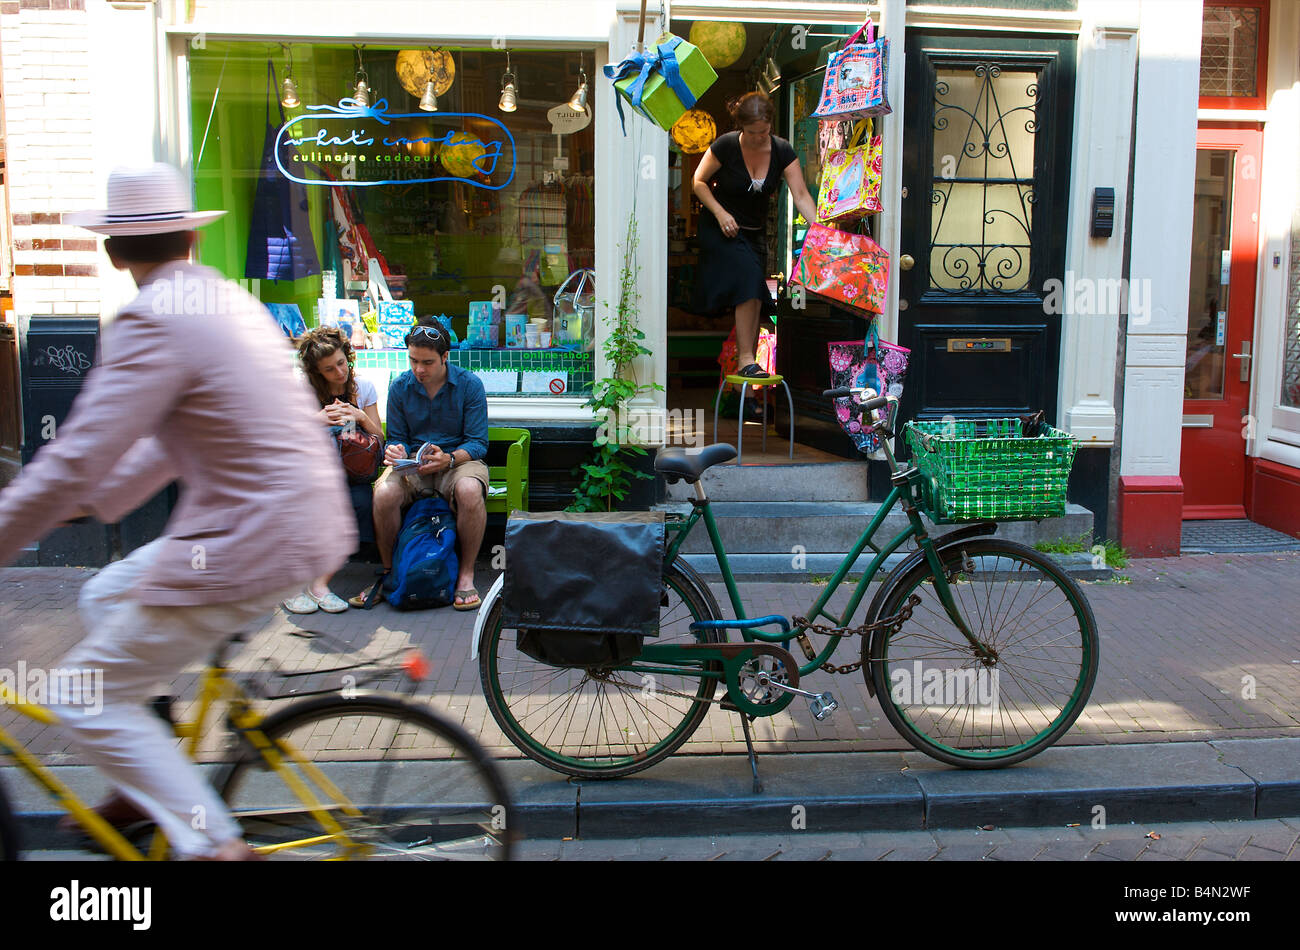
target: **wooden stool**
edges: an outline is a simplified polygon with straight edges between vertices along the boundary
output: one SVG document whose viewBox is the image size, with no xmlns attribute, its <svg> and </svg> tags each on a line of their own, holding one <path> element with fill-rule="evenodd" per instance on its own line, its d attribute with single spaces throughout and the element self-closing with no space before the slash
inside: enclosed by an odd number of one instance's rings
<svg viewBox="0 0 1300 950">
<path fill-rule="evenodd" d="M 753 386 L 756 390 L 763 389 L 762 449 L 765 452 L 768 415 L 768 394 L 765 387 L 773 387 L 778 384 L 784 387 L 790 411 L 789 424 L 789 457 L 793 459 L 793 407 L 792 398 L 788 385 L 781 376 L 776 374 L 760 377 L 753 377 L 734 374 L 728 374 L 720 382 L 714 405 L 714 442 L 718 441 L 718 417 L 720 400 L 726 383 L 740 385 L 740 404 L 738 414 L 737 453 L 737 465 L 741 464 L 743 449 L 744 402 L 747 387 Z"/>
</svg>

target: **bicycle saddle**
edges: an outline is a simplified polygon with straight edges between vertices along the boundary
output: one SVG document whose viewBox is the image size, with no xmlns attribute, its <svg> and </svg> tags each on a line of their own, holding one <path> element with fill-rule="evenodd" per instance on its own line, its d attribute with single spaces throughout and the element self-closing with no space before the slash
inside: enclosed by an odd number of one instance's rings
<svg viewBox="0 0 1300 950">
<path fill-rule="evenodd" d="M 676 482 L 680 477 L 690 483 L 697 482 L 707 468 L 736 458 L 736 450 L 732 445 L 724 443 L 716 443 L 693 453 L 679 447 L 668 447 L 660 448 L 655 456 L 654 468 L 656 472 L 663 474 L 670 483 Z"/>
</svg>

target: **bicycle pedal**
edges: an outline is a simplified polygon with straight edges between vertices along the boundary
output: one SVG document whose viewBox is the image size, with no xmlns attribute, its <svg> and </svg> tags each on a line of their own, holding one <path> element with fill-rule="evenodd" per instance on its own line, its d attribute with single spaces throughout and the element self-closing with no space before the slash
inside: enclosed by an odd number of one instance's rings
<svg viewBox="0 0 1300 950">
<path fill-rule="evenodd" d="M 817 721 L 823 721 L 831 716 L 838 707 L 838 703 L 831 693 L 827 691 L 809 700 L 809 707 L 812 714 Z"/>
</svg>

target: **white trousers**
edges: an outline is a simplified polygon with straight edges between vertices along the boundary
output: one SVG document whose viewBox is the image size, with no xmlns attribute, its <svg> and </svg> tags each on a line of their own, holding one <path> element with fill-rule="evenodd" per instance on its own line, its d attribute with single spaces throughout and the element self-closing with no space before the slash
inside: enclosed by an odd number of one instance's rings
<svg viewBox="0 0 1300 950">
<path fill-rule="evenodd" d="M 162 541 L 152 542 L 109 565 L 84 585 L 78 602 L 88 636 L 62 660 L 63 669 L 102 671 L 102 702 L 90 704 L 81 699 L 69 704 L 66 694 L 50 706 L 70 731 L 73 741 L 131 802 L 153 818 L 166 835 L 175 858 L 209 856 L 221 843 L 242 835 L 223 802 L 184 753 L 170 727 L 146 706 L 160 683 L 170 682 L 192 663 L 204 661 L 218 645 L 272 610 L 279 597 L 261 597 L 256 602 L 184 607 L 145 606 L 130 593 L 149 563 L 158 556 Z"/>
</svg>

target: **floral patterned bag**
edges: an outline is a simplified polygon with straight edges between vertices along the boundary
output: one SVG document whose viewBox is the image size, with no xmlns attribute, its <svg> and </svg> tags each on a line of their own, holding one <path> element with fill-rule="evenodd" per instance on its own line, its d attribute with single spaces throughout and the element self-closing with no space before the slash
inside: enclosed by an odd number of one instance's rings
<svg viewBox="0 0 1300 950">
<path fill-rule="evenodd" d="M 823 223 L 849 222 L 881 211 L 881 187 L 883 164 L 883 137 L 871 133 L 871 119 L 856 123 L 852 136 L 843 148 L 828 149 L 822 166 L 817 203 L 817 219 Z M 865 134 L 867 144 L 859 144 Z"/>
<path fill-rule="evenodd" d="M 876 313 L 882 313 L 886 297 L 889 263 L 888 254 L 868 236 L 850 233 L 819 224 L 812 224 L 807 232 L 795 271 L 790 280 L 821 296 L 838 301 L 852 307 Z"/>
<path fill-rule="evenodd" d="M 881 341 L 874 320 L 864 340 L 828 343 L 832 388 L 853 387 L 866 387 L 877 393 L 901 398 L 910 350 L 895 344 Z M 863 431 L 861 402 L 872 397 L 866 394 L 835 398 L 834 403 L 837 420 L 863 454 L 872 454 L 881 451 L 880 436 L 873 432 Z"/>
</svg>

